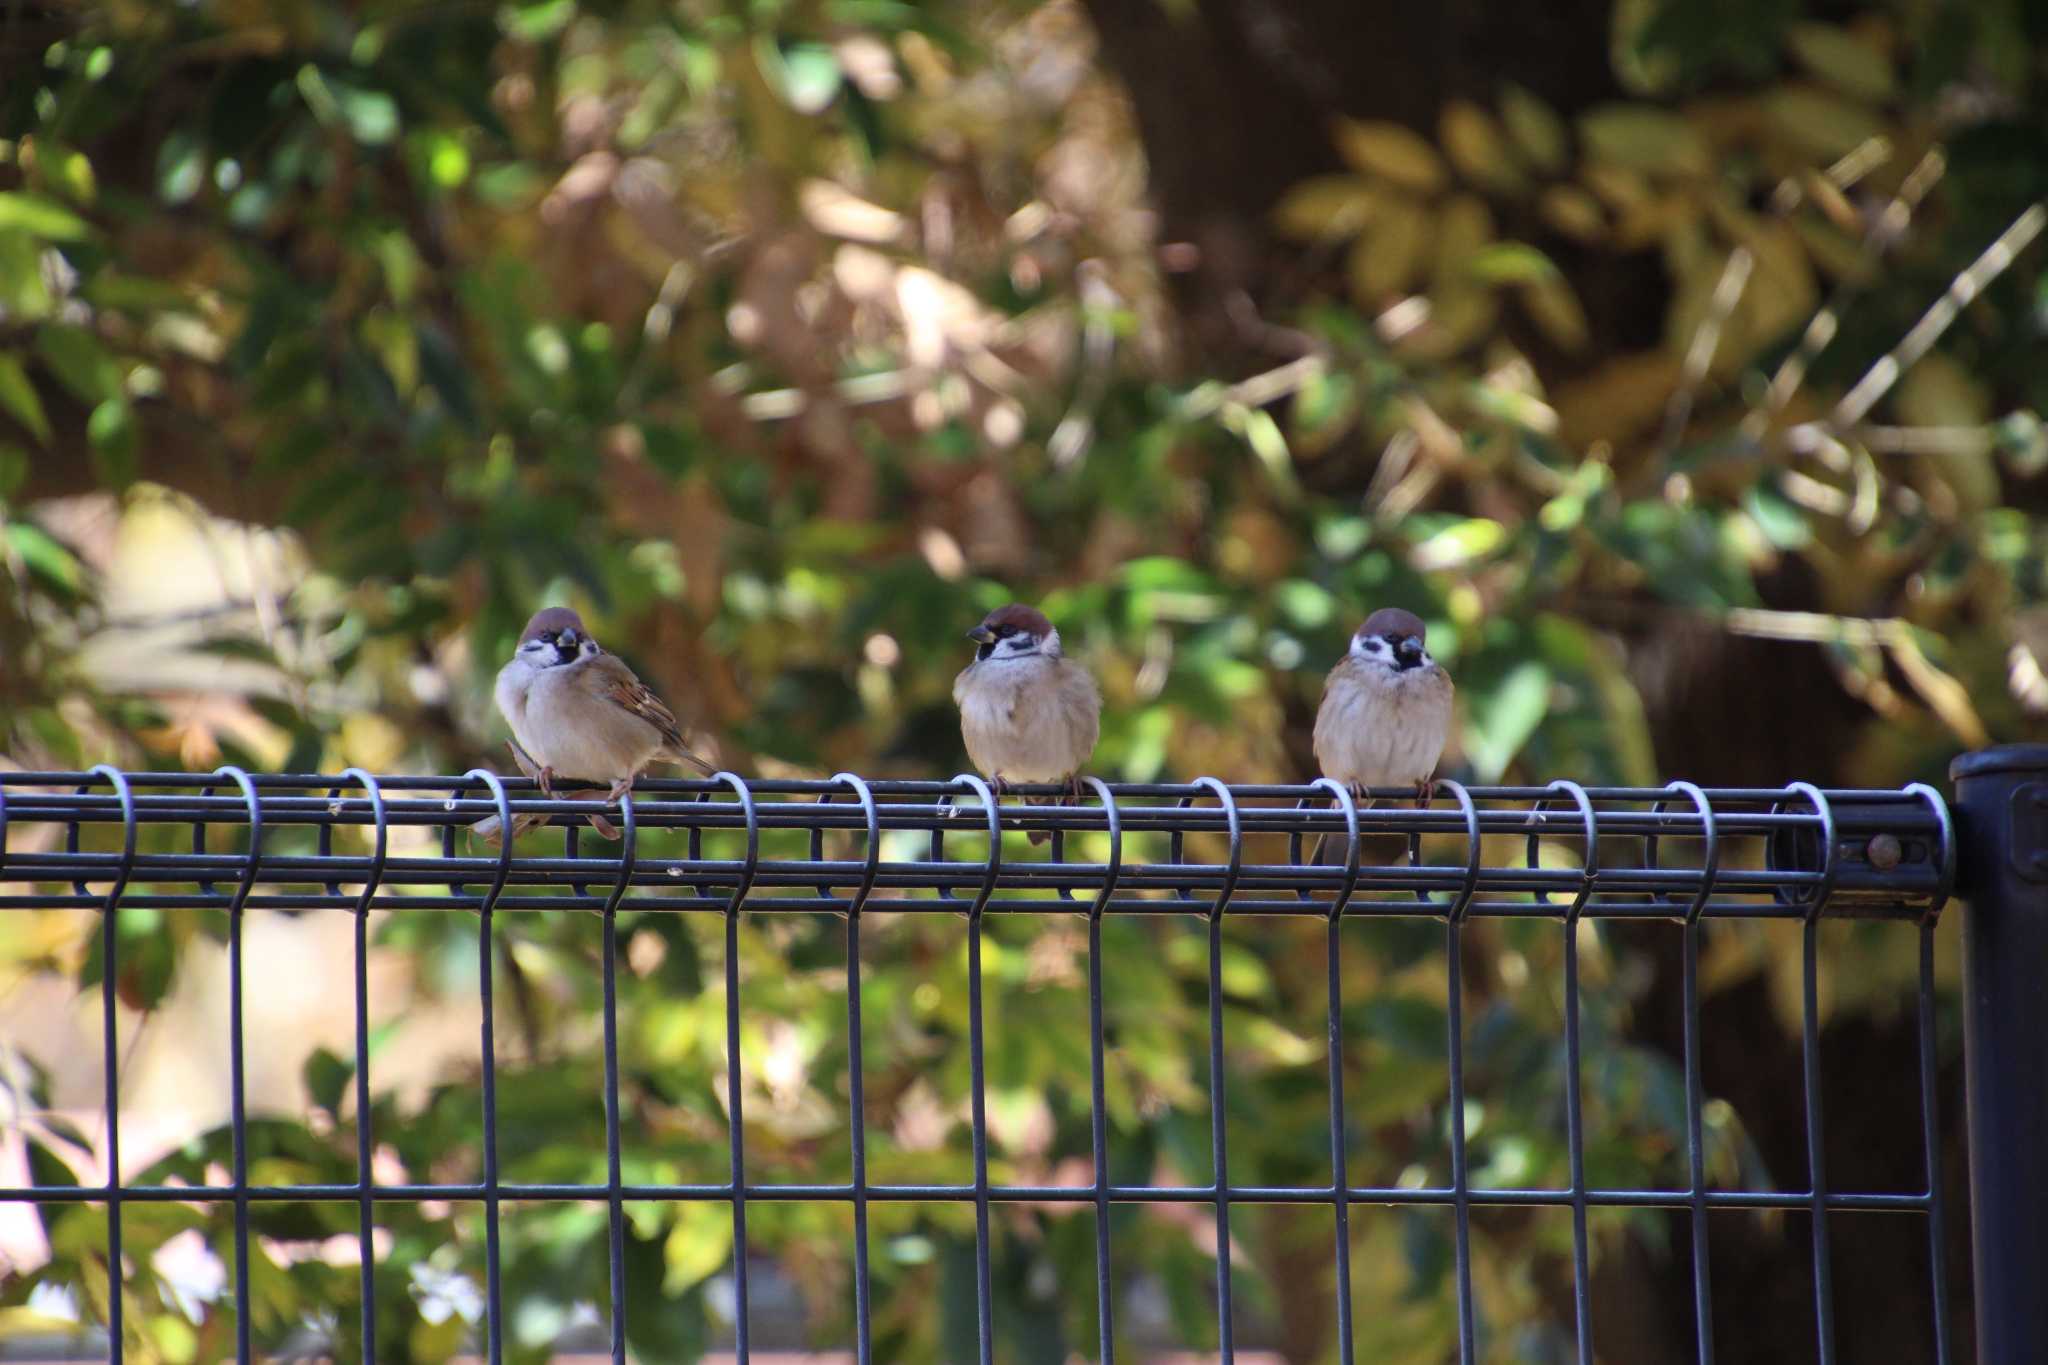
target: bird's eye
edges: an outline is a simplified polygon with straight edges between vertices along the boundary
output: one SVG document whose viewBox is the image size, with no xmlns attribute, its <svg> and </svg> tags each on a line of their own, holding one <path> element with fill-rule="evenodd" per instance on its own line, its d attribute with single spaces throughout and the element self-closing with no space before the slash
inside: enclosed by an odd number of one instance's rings
<svg viewBox="0 0 2048 1365">
<path fill-rule="evenodd" d="M 1008 625 L 1003 625 L 995 628 L 995 633 L 999 639 L 1007 639 L 1011 637 L 1015 634 L 1015 627 Z"/>
</svg>

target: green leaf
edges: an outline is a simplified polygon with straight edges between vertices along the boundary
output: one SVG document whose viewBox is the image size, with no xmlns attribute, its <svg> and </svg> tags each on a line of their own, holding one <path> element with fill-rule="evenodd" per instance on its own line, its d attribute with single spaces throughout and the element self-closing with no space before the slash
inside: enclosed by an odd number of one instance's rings
<svg viewBox="0 0 2048 1365">
<path fill-rule="evenodd" d="M 1276 484 L 1286 491 L 1293 491 L 1296 487 L 1291 458 L 1284 434 L 1275 419 L 1263 409 L 1243 408 L 1237 412 L 1235 425 Z"/>
<path fill-rule="evenodd" d="M 133 483 L 139 468 L 139 434 L 133 412 L 126 400 L 118 396 L 99 404 L 88 417 L 87 434 L 94 451 L 96 471 L 102 482 L 111 488 L 122 489 Z"/>
<path fill-rule="evenodd" d="M 389 93 L 381 90 L 370 90 L 334 82 L 333 87 L 337 95 L 344 118 L 357 141 L 367 145 L 379 146 L 390 143 L 396 137 L 399 127 L 399 113 L 396 101 Z"/>
<path fill-rule="evenodd" d="M 1470 256 L 1467 268 L 1472 277 L 1486 284 L 1517 283 L 1551 279 L 1559 275 L 1557 267 L 1543 252 L 1525 243 L 1504 240 L 1487 246 Z"/>
<path fill-rule="evenodd" d="M 1500 522 L 1485 518 L 1470 518 L 1461 521 L 1431 536 L 1412 550 L 1409 561 L 1418 571 L 1430 571 L 1460 568 L 1491 554 L 1507 542 L 1507 530 Z"/>
<path fill-rule="evenodd" d="M 0 229 L 0 308 L 16 321 L 31 321 L 47 317 L 53 309 L 54 303 L 42 269 L 42 260 L 46 247 L 39 238 L 22 229 Z"/>
<path fill-rule="evenodd" d="M 354 1074 L 354 1065 L 326 1047 L 315 1047 L 302 1067 L 302 1075 L 312 1100 L 331 1116 L 339 1118 L 341 1099 Z"/>
<path fill-rule="evenodd" d="M 30 572 L 70 597 L 80 595 L 86 586 L 83 566 L 67 547 L 36 525 L 25 521 L 9 521 L 0 530 L 9 550 L 19 556 Z"/>
<path fill-rule="evenodd" d="M 43 197 L 19 191 L 0 191 L 0 231 L 20 230 L 48 241 L 81 241 L 93 235 L 94 229 L 89 222 L 67 208 Z"/>
<path fill-rule="evenodd" d="M 1465 749 L 1478 783 L 1496 783 L 1546 715 L 1551 687 L 1549 667 L 1537 661 L 1526 661 L 1515 666 L 1490 692 L 1477 698 L 1466 731 Z"/>
<path fill-rule="evenodd" d="M 1804 511 L 1784 495 L 1773 482 L 1764 482 L 1751 487 L 1743 496 L 1744 509 L 1774 547 L 1793 553 L 1802 549 L 1812 540 L 1812 532 Z"/>
<path fill-rule="evenodd" d="M 39 329 L 36 340 L 38 354 L 56 377 L 84 404 L 97 404 L 122 394 L 123 370 L 92 332 L 83 327 L 65 324 L 50 324 Z"/>
<path fill-rule="evenodd" d="M 39 397 L 19 356 L 13 352 L 0 352 L 0 407 L 7 411 L 43 445 L 47 446 L 51 438 L 51 430 Z"/>
<path fill-rule="evenodd" d="M 189 132 L 179 131 L 170 134 L 159 149 L 156 166 L 156 183 L 159 196 L 168 204 L 182 204 L 194 198 L 203 186 L 205 177 L 205 150 L 203 144 Z"/>
<path fill-rule="evenodd" d="M 10 497 L 25 481 L 30 465 L 30 454 L 19 445 L 9 442 L 0 442 L 0 502 Z"/>
<path fill-rule="evenodd" d="M 837 56 L 831 47 L 815 43 L 776 44 L 762 40 L 756 47 L 757 59 L 761 70 L 772 86 L 793 109 L 808 115 L 820 113 L 831 104 L 841 88 L 842 73 Z"/>
<path fill-rule="evenodd" d="M 500 9 L 498 16 L 500 26 L 512 37 L 527 42 L 539 42 L 557 35 L 573 20 L 577 12 L 576 0 L 534 0 L 534 2 L 508 5 Z"/>
</svg>

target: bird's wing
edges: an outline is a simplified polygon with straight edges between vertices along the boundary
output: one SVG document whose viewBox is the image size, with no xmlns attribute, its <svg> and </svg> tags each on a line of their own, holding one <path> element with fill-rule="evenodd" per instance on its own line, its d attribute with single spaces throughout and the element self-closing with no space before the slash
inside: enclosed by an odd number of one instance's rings
<svg viewBox="0 0 2048 1365">
<path fill-rule="evenodd" d="M 539 767 L 519 743 L 515 737 L 506 741 L 515 763 L 525 777 L 532 780 L 538 780 Z"/>
<path fill-rule="evenodd" d="M 690 748 L 673 713 L 663 701 L 634 674 L 630 668 L 616 656 L 607 653 L 594 656 L 583 665 L 592 672 L 600 696 L 651 726 L 657 731 L 663 745 L 677 760 L 694 766 L 708 774 L 713 767 Z"/>
</svg>

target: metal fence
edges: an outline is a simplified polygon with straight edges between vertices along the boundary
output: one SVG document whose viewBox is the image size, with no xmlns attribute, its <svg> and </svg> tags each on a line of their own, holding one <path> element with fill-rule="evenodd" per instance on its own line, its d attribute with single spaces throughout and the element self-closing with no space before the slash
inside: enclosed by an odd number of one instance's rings
<svg viewBox="0 0 2048 1365">
<path fill-rule="evenodd" d="M 852 1208 L 853 1313 L 861 1361 L 873 1351 L 867 1213 L 876 1201 L 954 1202 L 974 1209 L 978 1359 L 991 1362 L 990 1207 L 1007 1201 L 1070 1202 L 1092 1211 L 1100 1360 L 1116 1358 L 1111 1206 L 1160 1202 L 1206 1207 L 1217 1228 L 1213 1300 L 1223 1360 L 1236 1349 L 1229 1218 L 1233 1205 L 1289 1203 L 1330 1209 L 1340 1358 L 1353 1360 L 1350 1220 L 1361 1206 L 1437 1206 L 1453 1219 L 1459 1355 L 1475 1359 L 1471 1211 L 1498 1205 L 1569 1210 L 1577 1359 L 1592 1361 L 1588 1210 L 1650 1207 L 1687 1211 L 1699 1360 L 1713 1359 L 1709 1212 L 1772 1209 L 1810 1214 L 1816 1357 L 1835 1359 L 1828 1213 L 1845 1209 L 1924 1222 L 1937 1360 L 1951 1359 L 1935 1058 L 1934 927 L 1957 879 L 1959 839 L 1946 801 L 1926 785 L 1896 791 L 1738 790 L 1462 786 L 1445 781 L 1428 803 L 1383 794 L 1369 807 L 1336 785 L 1087 784 L 1071 805 L 998 803 L 983 781 L 771 780 L 647 781 L 615 811 L 623 841 L 597 845 L 578 827 L 587 802 L 541 799 L 530 783 L 477 770 L 461 777 L 123 773 L 104 767 L 88 773 L 7 773 L 0 787 L 0 910 L 75 906 L 101 912 L 106 1184 L 0 1189 L 0 1202 L 105 1204 L 109 1264 L 120 1266 L 122 1206 L 155 1200 L 232 1203 L 238 1358 L 251 1361 L 248 1246 L 252 1205 L 341 1200 L 357 1208 L 364 1341 L 375 1341 L 372 1234 L 385 1201 L 479 1200 L 486 1227 L 483 1354 L 495 1363 L 504 1349 L 500 1201 L 600 1201 L 609 1209 L 610 1356 L 626 1360 L 625 1201 L 712 1201 L 731 1205 L 737 1357 L 749 1357 L 748 1211 L 763 1201 L 818 1201 Z M 480 1182 L 375 1184 L 370 1123 L 357 1124 L 357 1180 L 311 1187 L 251 1183 L 245 1146 L 244 915 L 256 909 L 335 910 L 354 914 L 355 1108 L 372 1113 L 366 923 L 372 910 L 460 910 L 479 916 L 483 1150 Z M 735 942 L 743 916 L 831 912 L 844 918 L 851 1180 L 832 1184 L 748 1183 L 740 1066 L 727 1066 L 729 1178 L 710 1184 L 632 1185 L 621 1179 L 616 971 L 620 907 L 721 917 L 727 1057 L 737 1058 L 745 996 Z M 118 907 L 226 911 L 233 1158 L 228 1184 L 151 1186 L 121 1182 L 115 914 Z M 605 1184 L 515 1184 L 500 1179 L 493 997 L 495 916 L 512 911 L 597 912 L 602 918 Z M 865 1158 L 860 934 L 866 909 L 965 916 L 974 1175 L 968 1184 L 871 1183 Z M 1208 930 L 1212 1182 L 1171 1186 L 1112 1183 L 1107 1152 L 1101 932 L 1105 916 L 1201 916 Z M 1079 916 L 1086 920 L 1092 1180 L 1084 1186 L 1015 1186 L 989 1180 L 981 936 L 989 916 Z M 1768 1193 L 1713 1187 L 1703 1155 L 1699 986 L 1701 925 L 1736 918 L 1800 922 L 1807 1187 Z M 1682 925 L 1686 1181 L 1669 1188 L 1602 1188 L 1587 1182 L 1580 1079 L 1579 923 L 1598 917 Z M 1294 1187 L 1229 1184 L 1221 935 L 1226 920 L 1317 917 L 1328 932 L 1328 1179 Z M 1451 1180 L 1437 1186 L 1350 1183 L 1338 926 L 1386 916 L 1441 923 Z M 1540 918 L 1562 932 L 1569 1184 L 1553 1188 L 1476 1187 L 1467 1168 L 1461 937 L 1485 917 Z M 1890 920 L 1918 938 L 1917 1067 L 1926 1185 L 1906 1193 L 1837 1188 L 1826 1168 L 1820 1079 L 1818 927 L 1837 916 Z M 2033 1359 L 2028 1286 L 1978 1274 L 1980 1289 L 2014 1298 L 1979 1306 L 1984 1360 Z M 2011 1237 L 2038 1237 L 2038 1164 L 1978 1193 L 1979 1219 L 2002 1201 Z M 467 825 L 526 813 L 561 827 L 482 849 L 464 838 Z M 399 856 L 389 836 L 405 825 L 439 828 L 439 856 Z M 1997 1135 L 2012 1141 L 2039 1119 L 2040 1098 L 2016 1098 Z M 805 831 L 806 856 L 764 857 L 763 836 Z M 1361 835 L 1406 840 L 1405 860 L 1361 855 Z M 2048 1034 L 2006 1045 L 2040 1075 Z M 903 831 L 923 857 L 884 857 L 886 837 Z M 357 826 L 365 852 L 335 852 L 335 827 Z M 1016 830 L 1050 831 L 1045 852 L 1002 839 Z M 111 1358 L 122 1358 L 121 1294 L 112 1294 Z M 832 831 L 858 857 L 825 857 Z M 2010 1337 L 1983 1315 L 2016 1314 Z"/>
</svg>

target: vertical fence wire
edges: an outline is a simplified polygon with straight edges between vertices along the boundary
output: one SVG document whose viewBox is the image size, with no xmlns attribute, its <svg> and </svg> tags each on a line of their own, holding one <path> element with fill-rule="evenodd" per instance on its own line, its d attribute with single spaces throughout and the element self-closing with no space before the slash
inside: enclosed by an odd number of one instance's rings
<svg viewBox="0 0 2048 1365">
<path fill-rule="evenodd" d="M 125 1358 L 125 1280 L 122 1233 L 122 1184 L 119 1132 L 120 1092 L 117 1026 L 118 926 L 120 903 L 134 867 L 138 849 L 138 823 L 136 801 L 126 775 L 104 763 L 92 769 L 92 775 L 107 780 L 118 798 L 123 819 L 122 855 L 101 907 L 101 1017 L 107 1177 L 105 1189 L 108 1259 L 108 1320 L 110 1360 L 119 1365 Z M 67 849 L 76 854 L 81 833 L 75 820 L 68 826 Z M 80 895 L 87 894 L 83 880 L 73 884 Z M 89 787 L 82 783 L 77 790 L 83 794 Z"/>
<path fill-rule="evenodd" d="M 1341 925 L 1356 889 L 1362 854 L 1357 804 L 1348 788 L 1326 777 L 1314 785 L 1329 792 L 1333 803 L 1344 816 L 1346 856 L 1342 883 L 1331 902 L 1326 921 L 1327 1057 L 1330 1146 L 1334 1232 L 1334 1268 L 1339 1365 L 1352 1365 L 1355 1350 L 1352 1316 L 1350 1225 L 1350 1193 L 1347 1156 L 1347 1123 L 1343 1077 L 1343 1026 Z M 1290 860 L 1300 862 L 1302 837 L 1297 832 L 1290 837 Z"/>
<path fill-rule="evenodd" d="M 1829 801 L 1815 786 L 1796 782 L 1786 789 L 1787 798 L 1801 797 L 1810 803 L 1821 820 L 1820 847 L 1822 866 L 1820 882 L 1797 899 L 1804 911 L 1802 927 L 1802 1056 L 1811 1207 L 1813 1275 L 1818 1359 L 1821 1365 L 1831 1365 L 1835 1358 L 1832 1281 L 1819 1050 L 1818 937 L 1820 918 L 1830 892 L 1836 852 L 1836 827 Z"/>
<path fill-rule="evenodd" d="M 636 854 L 638 833 L 635 804 L 630 792 L 620 798 L 622 844 L 619 873 L 602 910 L 601 972 L 606 1160 L 607 1235 L 607 1273 L 611 1300 L 608 1318 L 609 1348 L 613 1365 L 626 1364 L 627 1306 L 624 1267 L 624 1224 L 617 986 L 617 919 L 620 903 L 629 887 Z"/>
<path fill-rule="evenodd" d="M 1483 844 L 1477 809 L 1467 789 L 1448 779 L 1437 784 L 1457 799 L 1467 827 L 1466 879 L 1444 914 L 1446 968 L 1449 1123 L 1458 1333 L 1460 1365 L 1472 1365 L 1478 1355 L 1472 1268 L 1470 1216 L 1471 1194 L 1467 1157 L 1463 1031 L 1462 934 L 1465 918 L 1477 889 Z"/>
<path fill-rule="evenodd" d="M 1942 892 L 1932 900 L 1920 920 L 1916 1027 L 1920 1112 L 1927 1195 L 1927 1233 L 1936 1365 L 1947 1365 L 1951 1358 L 1947 1274 L 1946 1235 L 1938 1103 L 1939 1075 L 1936 1051 L 1935 992 L 1935 930 L 1955 874 L 1955 834 L 1948 806 L 1939 793 L 1927 784 L 1914 784 L 1905 790 L 1920 797 L 1927 805 L 1939 828 L 1939 847 L 1934 857 L 1942 878 Z"/>
<path fill-rule="evenodd" d="M 723 913 L 729 1158 L 733 1253 L 735 1357 L 739 1365 L 747 1365 L 751 1358 L 750 1334 L 749 1247 L 747 1228 L 739 953 L 739 926 L 742 907 L 758 872 L 760 848 L 759 818 L 752 791 L 743 779 L 727 771 L 713 776 L 736 792 L 746 823 L 746 860 Z"/>
<path fill-rule="evenodd" d="M 497 775 L 478 768 L 466 774 L 466 780 L 481 780 L 494 797 L 502 835 L 496 875 L 479 908 L 478 956 L 482 1082 L 483 1192 L 485 1235 L 486 1305 L 486 1352 L 489 1365 L 502 1365 L 504 1326 L 502 1285 L 501 1202 L 497 1119 L 494 979 L 495 961 L 494 912 L 509 876 L 513 824 L 505 788 Z M 452 825 L 443 836 L 452 845 Z"/>
<path fill-rule="evenodd" d="M 847 904 L 845 932 L 848 1050 L 849 1130 L 854 1236 L 855 1307 L 858 1365 L 870 1365 L 872 1354 L 871 1294 L 868 1237 L 868 1192 L 860 951 L 861 914 L 878 876 L 881 844 L 878 810 L 871 789 L 863 779 L 851 773 L 839 773 L 832 781 L 850 788 L 861 803 L 865 825 L 865 852 L 862 879 Z"/>
<path fill-rule="evenodd" d="M 1666 790 L 1689 797 L 1701 820 L 1701 866 L 1696 893 L 1684 912 L 1681 945 L 1682 1062 L 1685 1081 L 1685 1112 L 1688 1177 L 1689 1231 L 1691 1244 L 1696 1354 L 1700 1365 L 1710 1365 L 1713 1359 L 1710 1255 L 1703 1127 L 1703 1091 L 1698 984 L 1701 918 L 1715 885 L 1720 855 L 1719 835 L 1711 803 L 1699 786 L 1675 781 Z M 1657 841 L 1655 834 L 1646 839 L 1645 865 L 1653 870 L 1658 866 Z M 1660 801 L 1651 808 L 1654 815 L 1662 816 L 1667 803 Z"/>
<path fill-rule="evenodd" d="M 252 1297 L 250 1281 L 250 1214 L 247 1142 L 246 1068 L 244 1030 L 244 936 L 246 903 L 259 870 L 262 856 L 263 818 L 258 793 L 248 774 L 236 767 L 224 766 L 215 775 L 229 777 L 238 784 L 248 808 L 249 847 L 244 871 L 228 905 L 230 1110 L 233 1201 L 232 1205 L 237 1359 L 245 1365 L 254 1359 L 252 1344 Z M 195 851 L 204 852 L 205 825 L 194 826 Z"/>
<path fill-rule="evenodd" d="M 388 852 L 387 814 L 380 783 L 363 769 L 351 767 L 342 774 L 362 787 L 373 812 L 374 828 L 371 862 L 352 911 L 354 1086 L 356 1118 L 356 1153 L 360 1314 L 363 1359 L 375 1360 L 377 1346 L 376 1329 L 373 1171 L 373 1124 L 369 1070 L 368 918 L 370 907 L 383 879 Z M 332 815 L 341 814 L 339 801 L 329 808 Z"/>
<path fill-rule="evenodd" d="M 1106 1125 L 1102 928 L 1104 913 L 1118 886 L 1123 870 L 1123 833 L 1121 817 L 1113 792 L 1098 778 L 1083 779 L 1102 803 L 1110 846 L 1109 859 L 1098 895 L 1089 907 L 1088 975 L 1091 1085 L 1090 1122 L 1093 1190 L 1099 1365 L 1112 1365 L 1115 1359 L 1110 1213 L 1110 1193 Z"/>
<path fill-rule="evenodd" d="M 1593 1365 L 1586 1183 L 1581 1085 L 1581 1007 L 1579 973 L 1580 916 L 1596 888 L 1599 868 L 1599 835 L 1597 815 L 1587 791 L 1574 782 L 1554 782 L 1549 790 L 1571 796 L 1583 821 L 1583 849 L 1580 884 L 1562 920 L 1566 1059 L 1565 1073 L 1567 1138 L 1572 1224 L 1574 1320 L 1576 1355 L 1580 1365 Z M 1540 835 L 1532 832 L 1527 841 L 1526 862 L 1533 869 L 1540 866 Z M 1539 821 L 1548 804 L 1547 800 L 1534 807 Z M 1545 904 L 1549 893 L 1538 893 Z"/>
</svg>

